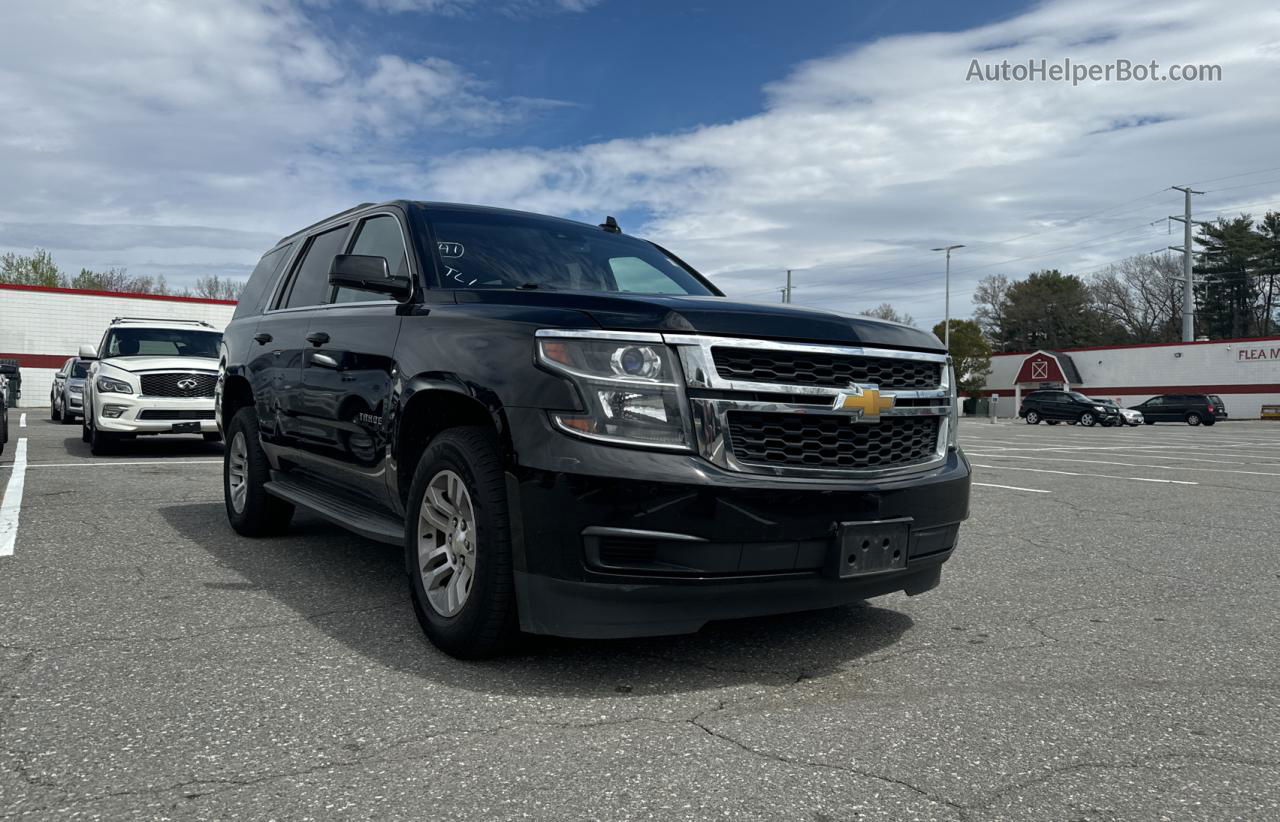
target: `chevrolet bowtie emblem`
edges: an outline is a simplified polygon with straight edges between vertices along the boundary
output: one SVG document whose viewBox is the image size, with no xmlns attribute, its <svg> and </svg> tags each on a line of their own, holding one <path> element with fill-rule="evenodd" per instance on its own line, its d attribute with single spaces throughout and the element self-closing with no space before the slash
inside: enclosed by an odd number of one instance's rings
<svg viewBox="0 0 1280 822">
<path fill-rule="evenodd" d="M 833 403 L 833 410 L 852 413 L 856 421 L 867 422 L 879 422 L 883 411 L 894 408 L 895 400 L 893 394 L 881 395 L 878 386 L 862 386 L 854 384 L 848 387 L 845 391 L 838 394 Z"/>
</svg>

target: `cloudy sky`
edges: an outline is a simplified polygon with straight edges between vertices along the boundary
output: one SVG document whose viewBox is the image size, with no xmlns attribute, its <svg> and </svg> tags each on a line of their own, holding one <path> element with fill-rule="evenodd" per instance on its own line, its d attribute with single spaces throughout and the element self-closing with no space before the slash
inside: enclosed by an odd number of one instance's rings
<svg viewBox="0 0 1280 822">
<path fill-rule="evenodd" d="M 1183 205 L 1171 184 L 1198 183 L 1197 218 L 1280 207 L 1280 8 L 1273 2 L 1078 0 L 1040 4 L 807 0 L 784 4 L 751 0 L 221 0 L 217 3 L 54 1 L 6 4 L 0 43 L 0 250 L 51 249 L 62 268 L 122 266 L 182 283 L 206 272 L 242 276 L 278 236 L 356 202 L 397 197 L 472 202 L 522 208 L 598 222 L 613 213 L 630 233 L 652 237 L 707 273 L 729 294 L 774 302 L 786 268 L 795 269 L 795 301 L 855 312 L 887 300 L 930 325 L 943 314 L 941 260 L 930 247 L 964 242 L 954 261 L 953 314 L 967 317 L 973 284 L 986 273 L 1022 274 L 1046 266 L 1084 274 L 1118 258 L 1178 242 L 1163 218 Z M 972 60 L 987 64 L 1043 59 L 1087 63 L 1219 64 L 1220 82 L 967 82 Z"/>
</svg>

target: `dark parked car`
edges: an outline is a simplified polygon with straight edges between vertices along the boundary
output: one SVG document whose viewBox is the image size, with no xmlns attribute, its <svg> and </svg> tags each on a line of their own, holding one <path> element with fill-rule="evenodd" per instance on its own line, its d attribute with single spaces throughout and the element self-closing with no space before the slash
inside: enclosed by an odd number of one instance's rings
<svg viewBox="0 0 1280 822">
<path fill-rule="evenodd" d="M 8 438 L 8 381 L 6 376 L 0 372 L 0 454 L 3 454 Z"/>
<path fill-rule="evenodd" d="M 1184 422 L 1192 426 L 1213 425 L 1217 421 L 1218 405 L 1210 396 L 1202 394 L 1166 394 L 1153 397 L 1132 407 L 1143 414 L 1145 423 L 1149 425 L 1158 422 Z"/>
<path fill-rule="evenodd" d="M 1105 404 L 1074 391 L 1048 390 L 1036 390 L 1024 396 L 1018 414 L 1029 424 L 1037 424 L 1043 420 L 1053 424 L 1064 422 L 1079 423 L 1085 426 L 1100 424 L 1106 426 L 1122 424 L 1119 409 Z"/>
<path fill-rule="evenodd" d="M 77 416 L 83 416 L 83 406 L 84 386 L 88 368 L 87 361 L 72 357 L 68 359 L 54 376 L 50 394 L 51 419 L 66 424 L 72 423 Z"/>
<path fill-rule="evenodd" d="M 671 252 L 621 232 L 613 218 L 598 226 L 507 210 L 399 201 L 353 208 L 281 240 L 256 266 L 223 338 L 216 394 L 217 420 L 225 433 L 224 490 L 227 516 L 238 533 L 253 536 L 280 533 L 299 506 L 372 539 L 402 545 L 415 611 L 430 640 L 453 655 L 472 657 L 499 652 L 519 630 L 583 638 L 693 633 L 710 620 L 830 607 L 890 592 L 921 593 L 936 586 L 969 508 L 970 469 L 956 442 L 956 391 L 946 351 L 934 335 L 910 327 L 792 306 L 734 302 Z"/>
</svg>

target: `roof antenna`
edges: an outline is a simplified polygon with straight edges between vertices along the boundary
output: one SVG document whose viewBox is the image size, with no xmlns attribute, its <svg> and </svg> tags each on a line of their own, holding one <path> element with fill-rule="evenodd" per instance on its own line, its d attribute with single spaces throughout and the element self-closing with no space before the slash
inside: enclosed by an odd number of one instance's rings
<svg viewBox="0 0 1280 822">
<path fill-rule="evenodd" d="M 607 232 L 614 233 L 621 233 L 621 229 L 613 216 L 607 216 L 605 222 L 599 225 L 600 228 Z"/>
</svg>

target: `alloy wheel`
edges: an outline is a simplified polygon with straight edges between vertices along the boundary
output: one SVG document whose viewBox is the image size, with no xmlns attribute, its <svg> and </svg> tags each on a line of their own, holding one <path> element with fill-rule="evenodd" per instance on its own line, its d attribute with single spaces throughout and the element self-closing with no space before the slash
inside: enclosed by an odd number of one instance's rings
<svg viewBox="0 0 1280 822">
<path fill-rule="evenodd" d="M 248 462 L 247 445 L 243 431 L 237 431 L 232 441 L 228 454 L 228 488 L 233 509 L 238 514 L 244 512 L 248 491 Z"/>
<path fill-rule="evenodd" d="M 418 528 L 418 565 L 428 605 L 441 616 L 452 617 L 464 607 L 471 592 L 476 570 L 477 528 L 475 510 L 465 483 L 457 473 L 451 470 L 441 470 L 428 483 L 420 508 Z"/>
</svg>

